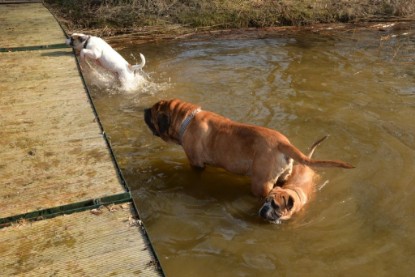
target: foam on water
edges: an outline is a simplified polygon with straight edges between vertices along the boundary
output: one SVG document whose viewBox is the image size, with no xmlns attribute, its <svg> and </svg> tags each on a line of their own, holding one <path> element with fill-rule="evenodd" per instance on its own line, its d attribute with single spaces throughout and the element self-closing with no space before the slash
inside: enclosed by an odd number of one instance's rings
<svg viewBox="0 0 415 277">
<path fill-rule="evenodd" d="M 151 77 L 145 72 L 141 70 L 135 74 L 134 78 L 131 79 L 126 83 L 122 85 L 115 75 L 111 72 L 100 66 L 96 64 L 92 61 L 87 60 L 87 61 L 81 63 L 82 72 L 87 84 L 95 89 L 111 94 L 117 94 L 121 93 L 128 94 L 144 93 L 148 94 L 152 94 L 159 90 L 164 88 L 168 84 L 157 84 L 151 81 Z"/>
</svg>

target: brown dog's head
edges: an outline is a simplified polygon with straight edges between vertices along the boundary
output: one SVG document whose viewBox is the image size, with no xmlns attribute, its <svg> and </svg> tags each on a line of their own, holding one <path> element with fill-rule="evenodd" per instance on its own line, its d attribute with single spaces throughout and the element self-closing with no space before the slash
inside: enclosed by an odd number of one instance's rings
<svg viewBox="0 0 415 277">
<path fill-rule="evenodd" d="M 66 40 L 66 44 L 71 47 L 77 50 L 81 50 L 84 46 L 86 41 L 91 37 L 89 36 L 84 34 L 78 33 L 74 33 Z"/>
<path fill-rule="evenodd" d="M 180 129 L 184 120 L 194 111 L 201 107 L 182 101 L 178 99 L 172 99 L 170 100 L 162 100 L 154 104 L 151 108 L 145 109 L 144 114 L 144 118 L 145 122 L 149 128 L 153 133 L 153 135 L 158 136 L 165 141 L 171 141 L 180 144 L 181 142 L 180 133 Z"/>
<path fill-rule="evenodd" d="M 288 190 L 279 187 L 275 187 L 271 192 L 265 201 L 259 212 L 260 216 L 270 222 L 274 223 L 278 223 L 282 220 L 287 220 L 291 218 L 295 211 L 295 207 L 296 201 L 300 201 L 300 200 L 294 191 Z"/>
</svg>

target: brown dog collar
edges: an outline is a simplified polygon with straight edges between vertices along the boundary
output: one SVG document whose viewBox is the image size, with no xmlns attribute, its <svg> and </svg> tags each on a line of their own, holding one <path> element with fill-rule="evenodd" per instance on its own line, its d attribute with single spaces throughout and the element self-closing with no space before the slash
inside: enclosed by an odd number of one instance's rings
<svg viewBox="0 0 415 277">
<path fill-rule="evenodd" d="M 188 126 L 197 113 L 198 113 L 202 110 L 201 109 L 200 107 L 192 111 L 192 113 L 185 118 L 182 123 L 179 130 L 179 139 L 181 145 L 182 139 L 182 138 Z"/>
</svg>

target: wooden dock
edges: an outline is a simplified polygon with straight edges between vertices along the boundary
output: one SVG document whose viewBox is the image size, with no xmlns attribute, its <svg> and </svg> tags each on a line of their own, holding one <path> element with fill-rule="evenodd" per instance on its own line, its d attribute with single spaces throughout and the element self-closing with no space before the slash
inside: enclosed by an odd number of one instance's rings
<svg viewBox="0 0 415 277">
<path fill-rule="evenodd" d="M 72 50 L 64 45 L 65 35 L 53 16 L 41 3 L 10 4 L 0 0 L 0 112 L 0 266 L 3 276 L 19 275 L 24 276 L 130 276 L 134 275 L 161 276 L 162 272 L 141 224 L 137 217 L 127 188 L 123 182 L 81 77 Z"/>
</svg>

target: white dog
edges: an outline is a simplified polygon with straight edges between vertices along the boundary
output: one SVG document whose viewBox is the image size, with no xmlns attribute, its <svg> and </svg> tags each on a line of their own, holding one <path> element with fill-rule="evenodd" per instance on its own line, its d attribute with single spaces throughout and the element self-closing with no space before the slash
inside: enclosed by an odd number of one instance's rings
<svg viewBox="0 0 415 277">
<path fill-rule="evenodd" d="M 129 64 L 124 58 L 107 43 L 102 39 L 98 37 L 78 33 L 74 33 L 66 40 L 66 44 L 72 47 L 76 50 L 80 52 L 80 57 L 81 61 L 84 61 L 86 57 L 96 61 L 101 66 L 117 75 L 118 78 L 123 88 L 128 88 L 130 83 L 134 82 L 136 72 L 140 70 L 144 67 L 146 61 L 144 55 L 140 53 L 141 64 L 133 65 Z"/>
</svg>

